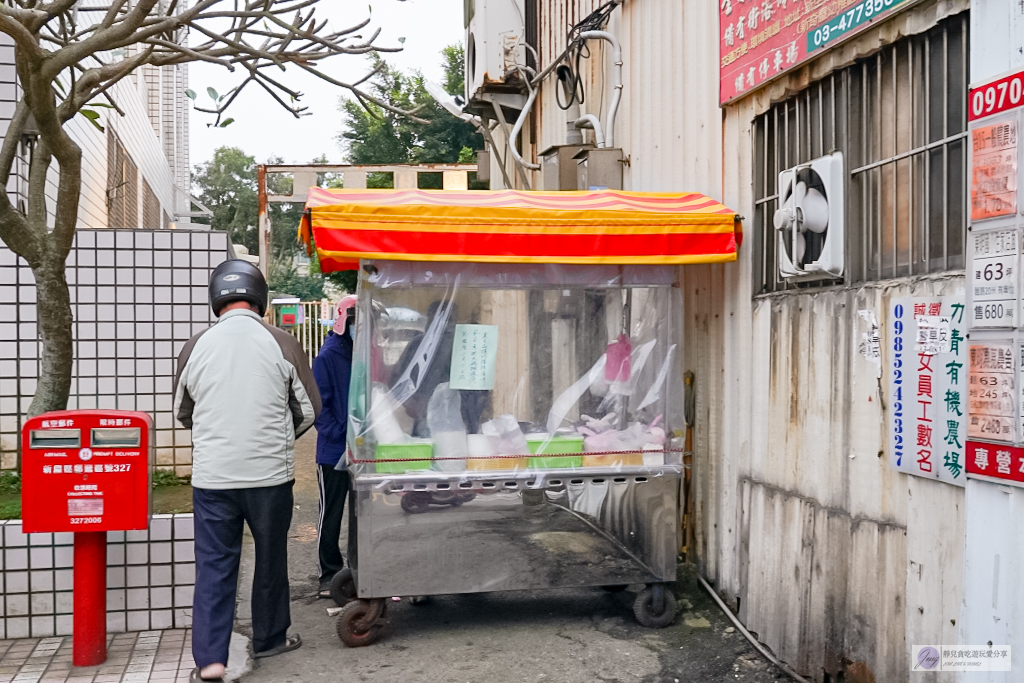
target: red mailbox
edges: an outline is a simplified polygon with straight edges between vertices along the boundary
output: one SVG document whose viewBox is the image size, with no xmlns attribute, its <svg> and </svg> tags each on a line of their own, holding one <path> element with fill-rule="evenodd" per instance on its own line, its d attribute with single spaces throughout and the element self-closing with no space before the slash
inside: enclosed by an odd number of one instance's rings
<svg viewBox="0 0 1024 683">
<path fill-rule="evenodd" d="M 74 410 L 48 413 L 26 420 L 22 433 L 22 499 L 23 531 L 28 532 L 74 532 L 73 609 L 73 663 L 77 666 L 94 666 L 106 661 L 106 531 L 146 530 L 150 519 L 152 495 L 152 467 L 155 462 L 152 417 L 142 412 L 92 410 Z"/>
<path fill-rule="evenodd" d="M 27 420 L 23 427 L 22 491 L 24 532 L 122 531 L 147 529 L 151 512 L 151 481 L 154 456 L 152 418 L 146 413 L 121 411 L 79 410 L 47 413 Z"/>
</svg>

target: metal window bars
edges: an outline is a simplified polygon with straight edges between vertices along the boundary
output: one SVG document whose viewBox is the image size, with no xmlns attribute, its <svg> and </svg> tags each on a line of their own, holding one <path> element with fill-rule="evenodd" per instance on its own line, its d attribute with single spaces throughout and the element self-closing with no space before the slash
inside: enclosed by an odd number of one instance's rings
<svg viewBox="0 0 1024 683">
<path fill-rule="evenodd" d="M 827 76 L 787 100 L 778 103 L 754 120 L 755 228 L 759 293 L 923 275 L 963 268 L 965 231 L 966 119 L 968 13 L 964 12 L 944 20 L 926 33 L 904 38 L 853 64 Z M 832 152 L 842 150 L 847 160 L 846 209 L 846 278 L 796 284 L 785 281 L 778 273 L 773 215 L 778 206 L 778 172 Z"/>
</svg>

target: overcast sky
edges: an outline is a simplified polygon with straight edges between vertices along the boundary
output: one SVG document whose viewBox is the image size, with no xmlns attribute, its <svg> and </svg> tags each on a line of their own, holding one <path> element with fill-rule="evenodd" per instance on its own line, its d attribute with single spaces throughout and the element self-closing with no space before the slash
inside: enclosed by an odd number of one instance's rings
<svg viewBox="0 0 1024 683">
<path fill-rule="evenodd" d="M 251 83 L 232 105 L 227 115 L 236 120 L 226 128 L 207 127 L 213 116 L 193 111 L 190 115 L 190 161 L 192 166 L 210 159 L 215 148 L 226 145 L 238 147 L 262 162 L 275 154 L 290 163 L 306 163 L 324 153 L 331 162 L 342 163 L 342 152 L 334 139 L 342 127 L 338 106 L 339 96 L 345 91 L 293 67 L 286 73 L 272 76 L 303 93 L 302 101 L 313 115 L 297 119 Z M 372 6 L 371 25 L 382 29 L 377 45 L 399 47 L 398 37 L 405 37 L 403 52 L 384 54 L 387 60 L 403 70 L 419 69 L 431 80 L 441 80 L 441 49 L 447 45 L 464 42 L 463 0 L 320 0 L 316 16 L 330 20 L 333 27 L 350 26 L 364 20 Z M 213 104 L 205 90 L 211 86 L 223 95 L 241 80 L 239 72 L 233 74 L 216 65 L 194 63 L 189 66 L 189 82 L 200 106 Z M 341 80 L 355 80 L 366 71 L 368 57 L 342 55 L 322 62 L 322 71 Z"/>
</svg>

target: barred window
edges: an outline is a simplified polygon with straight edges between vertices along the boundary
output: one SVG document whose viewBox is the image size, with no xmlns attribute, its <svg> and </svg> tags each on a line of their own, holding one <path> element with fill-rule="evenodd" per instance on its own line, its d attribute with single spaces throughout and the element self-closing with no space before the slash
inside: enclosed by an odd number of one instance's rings
<svg viewBox="0 0 1024 683">
<path fill-rule="evenodd" d="M 756 276 L 762 293 L 794 288 L 856 283 L 947 271 L 964 267 L 966 220 L 966 119 L 968 16 L 967 12 L 948 18 L 926 33 L 907 37 L 848 67 L 833 73 L 754 119 L 754 133 Z M 794 284 L 779 277 L 773 216 L 778 206 L 778 172 L 835 151 L 843 152 L 845 176 L 845 269 L 843 279 Z"/>
</svg>

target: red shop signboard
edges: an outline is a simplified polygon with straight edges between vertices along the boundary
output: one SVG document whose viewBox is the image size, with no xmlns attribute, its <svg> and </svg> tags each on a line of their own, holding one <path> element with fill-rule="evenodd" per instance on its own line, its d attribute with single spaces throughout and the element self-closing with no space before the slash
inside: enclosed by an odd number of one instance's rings
<svg viewBox="0 0 1024 683">
<path fill-rule="evenodd" d="M 978 476 L 1002 480 L 1014 484 L 1024 486 L 1024 448 L 999 444 L 971 441 L 966 441 L 966 469 L 969 478 Z"/>
<path fill-rule="evenodd" d="M 720 15 L 720 103 L 724 104 L 758 87 L 872 25 L 897 10 L 910 6 L 915 0 L 718 0 Z"/>
</svg>

